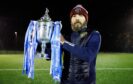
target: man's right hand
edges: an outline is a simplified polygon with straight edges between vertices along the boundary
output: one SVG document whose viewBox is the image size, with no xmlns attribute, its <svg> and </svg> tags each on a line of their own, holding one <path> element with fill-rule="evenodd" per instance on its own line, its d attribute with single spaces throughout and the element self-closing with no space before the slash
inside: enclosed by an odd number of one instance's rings
<svg viewBox="0 0 133 84">
<path fill-rule="evenodd" d="M 63 35 L 61 33 L 60 40 L 61 44 L 63 45 L 65 41 L 65 39 Z"/>
</svg>

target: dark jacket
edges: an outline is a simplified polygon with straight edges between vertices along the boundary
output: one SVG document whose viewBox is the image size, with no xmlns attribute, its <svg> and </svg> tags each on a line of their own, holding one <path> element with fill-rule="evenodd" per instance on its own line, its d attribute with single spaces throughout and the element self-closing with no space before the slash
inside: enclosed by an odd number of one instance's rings
<svg viewBox="0 0 133 84">
<path fill-rule="evenodd" d="M 61 84 L 96 84 L 96 73 L 95 69 L 97 53 L 99 52 L 99 50 L 101 42 L 101 37 L 99 32 L 97 31 L 92 31 L 86 35 L 82 38 L 80 38 L 80 34 L 75 32 L 71 35 L 71 43 L 66 41 L 65 42 L 63 45 L 63 48 L 67 51 L 63 54 L 65 55 L 64 58 L 64 67 L 62 75 L 62 79 Z M 71 54 L 68 54 L 69 53 Z"/>
</svg>

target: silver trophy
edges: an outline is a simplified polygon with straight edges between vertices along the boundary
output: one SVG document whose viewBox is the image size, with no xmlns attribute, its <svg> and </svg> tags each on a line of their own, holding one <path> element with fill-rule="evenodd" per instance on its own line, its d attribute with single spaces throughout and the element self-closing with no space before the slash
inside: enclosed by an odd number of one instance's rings
<svg viewBox="0 0 133 84">
<path fill-rule="evenodd" d="M 51 21 L 51 19 L 48 14 L 49 12 L 50 11 L 46 8 L 45 14 L 42 16 L 38 22 L 39 22 L 39 25 L 37 33 L 37 39 L 41 44 L 41 56 L 47 58 L 45 59 L 50 59 L 48 58 L 47 57 L 48 54 L 45 53 L 46 43 L 49 43 L 50 41 L 53 29 L 53 21 Z"/>
</svg>

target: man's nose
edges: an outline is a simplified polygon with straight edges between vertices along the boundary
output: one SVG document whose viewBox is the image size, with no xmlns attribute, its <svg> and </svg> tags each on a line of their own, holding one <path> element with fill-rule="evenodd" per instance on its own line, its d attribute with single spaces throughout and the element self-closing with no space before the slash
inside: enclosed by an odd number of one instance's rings
<svg viewBox="0 0 133 84">
<path fill-rule="evenodd" d="M 79 18 L 79 15 L 77 14 L 74 16 L 77 18 Z"/>
</svg>

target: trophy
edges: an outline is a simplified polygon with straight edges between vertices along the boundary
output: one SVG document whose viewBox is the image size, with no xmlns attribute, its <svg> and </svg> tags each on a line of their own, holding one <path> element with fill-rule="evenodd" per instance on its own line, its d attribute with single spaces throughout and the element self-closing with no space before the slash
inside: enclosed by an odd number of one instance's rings
<svg viewBox="0 0 133 84">
<path fill-rule="evenodd" d="M 38 22 L 39 23 L 38 26 L 37 36 L 37 40 L 41 43 L 41 57 L 46 57 L 44 58 L 48 60 L 51 58 L 48 56 L 49 55 L 45 53 L 46 43 L 49 43 L 52 35 L 53 27 L 53 21 L 51 21 L 51 19 L 48 14 L 49 12 L 50 11 L 46 8 L 45 14 L 42 16 Z"/>
<path fill-rule="evenodd" d="M 60 42 L 60 38 L 62 26 L 61 21 L 51 21 L 51 19 L 48 14 L 49 10 L 46 8 L 45 14 L 38 20 L 37 21 L 33 20 L 31 20 L 25 35 L 24 48 L 24 58 L 23 73 L 26 73 L 28 76 L 28 78 L 32 78 L 33 80 L 34 76 L 34 60 L 35 56 L 40 57 L 38 58 L 43 57 L 47 60 L 49 60 L 51 59 L 50 72 L 51 76 L 52 74 L 53 79 L 60 82 L 62 73 L 62 62 L 61 57 L 62 55 Z M 48 45 L 46 49 L 46 44 L 49 43 L 51 46 L 50 52 L 51 54 L 51 58 L 50 57 L 47 51 L 46 53 L 44 52 L 46 51 L 48 47 Z M 41 45 L 41 53 L 36 53 L 37 48 L 38 44 L 39 42 Z"/>
</svg>

